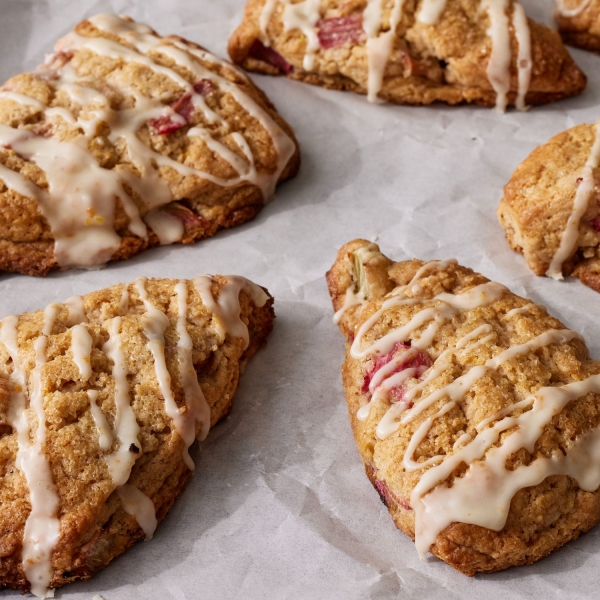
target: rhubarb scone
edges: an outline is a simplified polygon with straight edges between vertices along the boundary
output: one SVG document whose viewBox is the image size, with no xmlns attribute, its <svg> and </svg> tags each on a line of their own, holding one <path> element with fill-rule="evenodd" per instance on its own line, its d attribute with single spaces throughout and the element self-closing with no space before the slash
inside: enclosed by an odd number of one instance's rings
<svg viewBox="0 0 600 600">
<path fill-rule="evenodd" d="M 367 94 L 371 101 L 378 99 L 403 104 L 421 105 L 439 101 L 451 104 L 472 103 L 504 109 L 510 104 L 524 110 L 527 104 L 541 104 L 578 94 L 586 87 L 586 77 L 574 62 L 556 32 L 527 18 L 521 4 L 511 0 L 248 0 L 243 22 L 230 39 L 229 52 L 233 61 L 247 69 L 267 74 L 282 75 L 330 88 Z"/>
<path fill-rule="evenodd" d="M 590 359 L 583 338 L 547 313 L 545 308 L 513 294 L 507 288 L 457 264 L 455 260 L 391 262 L 370 242 L 356 240 L 342 247 L 327 278 L 338 324 L 347 341 L 343 379 L 353 432 L 368 475 L 399 528 L 414 539 L 421 558 L 429 551 L 467 576 L 535 562 L 592 527 L 600 518 L 600 363 Z"/>
<path fill-rule="evenodd" d="M 505 187 L 498 211 L 499 220 L 506 233 L 508 243 L 514 250 L 523 254 L 528 265 L 537 275 L 546 275 L 559 279 L 571 274 L 596 291 L 600 291 L 600 131 L 598 125 L 581 124 L 557 135 L 547 143 L 535 149 L 518 167 Z"/>
<path fill-rule="evenodd" d="M 36 71 L 15 76 L 0 87 L 0 270 L 41 276 L 56 268 L 95 268 L 111 260 L 124 259 L 148 247 L 177 242 L 189 243 L 251 219 L 273 195 L 278 183 L 297 174 L 300 153 L 293 133 L 263 93 L 239 69 L 190 42 L 176 36 L 160 37 L 150 28 L 127 19 L 105 14 L 89 18 L 56 43 L 55 50 Z"/>
<path fill-rule="evenodd" d="M 556 0 L 556 8 L 555 15 L 561 37 L 566 44 L 600 53 L 600 0 Z"/>
<path fill-rule="evenodd" d="M 50 589 L 90 576 L 143 537 L 150 539 L 195 468 L 188 450 L 196 438 L 204 440 L 211 426 L 228 414 L 244 363 L 263 345 L 273 326 L 272 298 L 263 289 L 241 277 L 202 276 L 193 280 L 139 279 L 129 285 L 118 285 L 33 312 L 1 319 L 0 328 L 0 587 L 17 588 L 47 598 Z"/>
</svg>

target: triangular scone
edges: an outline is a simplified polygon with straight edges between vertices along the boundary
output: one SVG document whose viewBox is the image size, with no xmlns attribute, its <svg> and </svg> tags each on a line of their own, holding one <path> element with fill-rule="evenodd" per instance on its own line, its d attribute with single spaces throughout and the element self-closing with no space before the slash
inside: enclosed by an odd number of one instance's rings
<svg viewBox="0 0 600 600">
<path fill-rule="evenodd" d="M 592 527 L 600 518 L 600 362 L 590 360 L 584 340 L 538 306 L 452 260 L 425 262 L 416 260 L 394 263 L 381 254 L 377 245 L 359 239 L 343 246 L 327 278 L 337 321 L 347 340 L 343 378 L 353 431 L 366 471 L 399 528 L 414 538 L 421 557 L 430 551 L 467 576 L 536 561 Z"/>
<path fill-rule="evenodd" d="M 600 0 L 556 0 L 556 10 L 555 15 L 560 34 L 564 42 L 570 45 L 600 53 Z"/>
<path fill-rule="evenodd" d="M 241 70 L 192 43 L 175 36 L 160 37 L 148 27 L 113 15 L 98 15 L 80 23 L 74 31 L 57 42 L 54 52 L 38 70 L 13 77 L 0 88 L 0 270 L 42 275 L 57 267 L 96 267 L 112 260 L 124 259 L 150 246 L 199 240 L 253 218 L 274 193 L 277 183 L 296 174 L 299 164 L 299 149 L 291 129 L 280 117 L 271 103 Z"/>
<path fill-rule="evenodd" d="M 545 144 L 535 149 L 518 167 L 504 189 L 504 195 L 498 209 L 498 217 L 511 247 L 524 255 L 528 266 L 538 275 L 548 275 L 558 279 L 571 274 L 580 278 L 583 283 L 600 292 L 600 204 L 598 200 L 600 191 L 600 130 L 598 125 L 582 124 L 557 135 Z"/>
<path fill-rule="evenodd" d="M 141 278 L 129 285 L 119 285 L 49 306 L 43 311 L 5 317 L 0 323 L 0 548 L 0 587 L 20 588 L 42 597 L 48 589 L 91 576 L 138 540 L 150 536 L 182 490 L 194 467 L 187 450 L 196 438 L 205 438 L 210 427 L 228 414 L 244 363 L 263 345 L 273 326 L 272 298 L 263 289 L 241 277 L 205 276 L 189 281 Z"/>
<path fill-rule="evenodd" d="M 331 88 L 366 93 L 373 102 L 377 98 L 403 104 L 429 104 L 438 100 L 451 104 L 472 103 L 504 109 L 510 103 L 522 108 L 529 104 L 541 104 L 580 93 L 585 88 L 586 78 L 573 61 L 556 32 L 527 18 L 521 5 L 510 0 L 303 0 L 249 0 L 245 12 L 244 21 L 230 39 L 229 52 L 233 60 L 247 69 L 275 75 L 284 74 L 292 78 Z"/>
</svg>

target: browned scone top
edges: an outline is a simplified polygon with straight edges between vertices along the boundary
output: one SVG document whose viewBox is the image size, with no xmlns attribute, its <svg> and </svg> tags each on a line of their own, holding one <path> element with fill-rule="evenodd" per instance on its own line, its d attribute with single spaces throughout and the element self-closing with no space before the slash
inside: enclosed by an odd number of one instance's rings
<svg viewBox="0 0 600 600">
<path fill-rule="evenodd" d="M 584 340 L 540 307 L 453 261 L 392 261 L 380 253 L 378 245 L 357 239 L 342 247 L 326 278 L 338 322 L 347 341 L 342 374 L 353 432 L 367 474 L 399 528 L 413 538 L 422 557 L 428 550 L 463 573 L 492 572 L 515 565 L 533 563 L 592 527 L 600 518 L 600 363 L 590 359 Z"/>
<path fill-rule="evenodd" d="M 566 44 L 595 52 L 600 52 L 600 0 L 556 0 L 556 8 L 555 15 L 561 37 Z"/>
<path fill-rule="evenodd" d="M 112 260 L 124 259 L 148 247 L 175 242 L 190 243 L 253 218 L 273 195 L 276 184 L 295 175 L 299 166 L 299 149 L 292 131 L 267 98 L 242 71 L 199 46 L 175 36 L 161 37 L 148 27 L 113 15 L 98 15 L 83 22 L 56 44 L 55 50 L 36 71 L 14 76 L 0 88 L 0 270 L 43 276 L 55 267 L 94 267 Z"/>
<path fill-rule="evenodd" d="M 421 105 L 439 101 L 451 104 L 472 103 L 487 106 L 541 104 L 578 94 L 586 87 L 586 77 L 575 64 L 556 32 L 541 24 L 528 20 L 519 4 L 511 0 L 506 11 L 497 8 L 500 3 L 490 2 L 488 11 L 480 0 L 404 0 L 385 0 L 381 5 L 365 0 L 305 0 L 298 2 L 283 0 L 248 0 L 243 21 L 230 39 L 229 52 L 234 62 L 250 70 L 275 75 L 285 74 L 291 78 L 330 88 L 368 94 L 372 101 L 377 97 L 390 102 Z M 492 44 L 491 30 L 497 40 Z"/>
<path fill-rule="evenodd" d="M 47 587 L 55 588 L 77 579 L 86 579 L 145 536 L 150 538 L 157 522 L 161 521 L 191 475 L 194 466 L 187 449 L 196 437 L 204 439 L 210 427 L 229 413 L 241 371 L 249 358 L 264 344 L 273 326 L 273 300 L 262 288 L 240 277 L 204 276 L 192 280 L 140 279 L 129 285 L 118 285 L 17 317 L 4 317 L 0 325 L 0 586 L 43 594 Z M 43 551 L 35 553 L 36 535 Z"/>
<path fill-rule="evenodd" d="M 523 254 L 528 265 L 537 275 L 547 274 L 556 278 L 572 274 L 596 291 L 600 291 L 600 171 L 597 166 L 600 149 L 598 144 L 596 127 L 588 124 L 582 124 L 560 133 L 544 144 L 535 149 L 518 167 L 504 189 L 504 195 L 498 207 L 498 218 L 505 231 L 509 245 L 516 251 Z"/>
</svg>

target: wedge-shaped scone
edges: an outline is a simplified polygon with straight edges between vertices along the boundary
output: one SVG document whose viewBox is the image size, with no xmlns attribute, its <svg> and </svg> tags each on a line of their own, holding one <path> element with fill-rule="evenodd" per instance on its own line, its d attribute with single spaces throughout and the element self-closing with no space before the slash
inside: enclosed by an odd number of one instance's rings
<svg viewBox="0 0 600 600">
<path fill-rule="evenodd" d="M 600 362 L 591 360 L 583 338 L 546 313 L 545 309 L 511 293 L 508 289 L 450 260 L 425 263 L 415 260 L 395 263 L 382 255 L 376 245 L 358 239 L 343 247 L 327 277 L 337 321 L 348 342 L 342 373 L 353 431 L 366 471 L 399 528 L 415 539 L 420 556 L 430 551 L 467 576 L 536 561 L 592 527 L 600 518 Z"/>
<path fill-rule="evenodd" d="M 6 316 L 0 324 L 0 586 L 29 590 L 43 598 L 49 588 L 89 577 L 141 538 L 149 538 L 182 489 L 195 467 L 187 450 L 196 438 L 204 439 L 210 427 L 229 413 L 240 373 L 246 362 L 265 342 L 273 326 L 272 299 L 263 289 L 241 277 L 203 276 L 190 281 L 140 278 L 130 285 L 119 285 L 48 306 L 45 310 L 19 316 Z"/>
<path fill-rule="evenodd" d="M 511 0 L 300 0 L 248 0 L 243 22 L 230 39 L 229 52 L 233 61 L 247 69 L 275 75 L 285 74 L 289 77 L 330 88 L 368 94 L 370 100 L 380 99 L 403 104 L 429 104 L 438 100 L 451 104 L 472 103 L 504 109 L 513 104 L 522 109 L 528 104 L 541 104 L 580 93 L 585 88 L 586 78 L 573 61 L 556 32 L 527 18 L 521 4 Z"/>
<path fill-rule="evenodd" d="M 54 52 L 38 70 L 13 77 L 0 88 L 0 270 L 42 275 L 57 267 L 96 267 L 111 260 L 124 259 L 150 246 L 180 242 L 189 243 L 251 219 L 273 195 L 277 183 L 296 174 L 299 164 L 298 146 L 290 127 L 281 119 L 267 98 L 242 71 L 194 44 L 175 36 L 160 37 L 148 27 L 113 15 L 98 15 L 80 23 L 74 31 L 57 42 Z"/>
<path fill-rule="evenodd" d="M 558 279 L 571 274 L 580 278 L 583 283 L 600 292 L 600 132 L 597 126 L 582 124 L 559 134 L 547 143 L 535 149 L 516 170 L 504 189 L 504 196 L 498 208 L 498 216 L 510 246 L 515 250 L 523 254 L 529 267 L 538 275 L 548 275 Z"/>
<path fill-rule="evenodd" d="M 555 15 L 561 37 L 566 44 L 600 53 L 600 0 L 556 0 L 556 10 Z"/>
</svg>

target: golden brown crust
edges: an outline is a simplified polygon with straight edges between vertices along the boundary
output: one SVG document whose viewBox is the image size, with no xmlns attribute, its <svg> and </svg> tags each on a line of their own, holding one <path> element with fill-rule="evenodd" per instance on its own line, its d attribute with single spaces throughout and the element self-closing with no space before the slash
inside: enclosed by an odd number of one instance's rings
<svg viewBox="0 0 600 600">
<path fill-rule="evenodd" d="M 27 96 L 51 108 L 70 111 L 76 115 L 86 110 L 56 86 L 56 74 L 66 67 L 74 69 L 85 85 L 101 91 L 109 99 L 111 109 L 119 111 L 130 107 L 134 101 L 127 90 L 132 88 L 147 98 L 162 95 L 165 108 L 183 98 L 183 90 L 168 77 L 142 65 L 98 55 L 86 48 L 66 51 L 61 49 L 69 44 L 68 37 L 57 42 L 55 57 L 36 72 L 17 75 L 6 82 L 1 89 L 10 93 L 0 99 L 0 123 L 48 138 L 63 141 L 79 141 L 83 131 L 59 116 L 47 116 L 40 106 L 21 104 L 9 94 Z M 252 155 L 259 177 L 266 177 L 277 172 L 280 158 L 268 131 L 225 90 L 214 83 L 206 94 L 205 103 L 224 124 L 210 123 L 200 109 L 186 114 L 187 124 L 174 132 L 160 133 L 145 123 L 136 135 L 153 151 L 210 176 L 226 180 L 239 177 L 232 166 L 198 137 L 188 137 L 187 132 L 193 127 L 206 127 L 215 141 L 243 159 L 248 160 L 232 136 L 242 133 Z M 224 186 L 197 175 L 185 175 L 168 166 L 160 166 L 157 172 L 170 191 L 173 200 L 164 210 L 183 223 L 182 243 L 191 243 L 214 235 L 221 229 L 237 226 L 255 217 L 264 204 L 263 192 L 253 181 L 243 180 L 233 186 Z M 54 241 L 53 233 L 36 200 L 22 195 L 6 186 L 0 178 L 0 270 L 42 276 L 58 266 L 53 253 Z M 295 149 L 279 175 L 279 183 L 295 176 L 300 166 L 299 148 L 291 127 L 281 118 L 268 98 L 239 70 L 225 62 L 205 62 L 202 67 L 232 83 L 272 119 L 291 141 Z M 104 169 L 139 176 L 139 171 L 133 166 L 125 144 L 119 140 L 109 139 L 111 127 L 103 121 L 87 144 L 89 151 Z M 147 248 L 159 245 L 158 237 L 150 230 L 148 239 L 140 238 L 129 230 L 130 220 L 120 200 L 116 207 L 114 229 L 123 241 L 111 260 L 123 260 Z M 0 164 L 22 175 L 44 190 L 48 185 L 43 170 L 8 147 L 0 147 Z M 83 21 L 74 29 L 77 35 L 89 38 L 107 38 L 125 44 L 124 39 L 99 29 L 90 21 Z M 143 216 L 157 199 L 140 197 L 125 186 Z M 162 37 L 164 44 L 180 43 L 180 47 L 205 51 L 200 46 L 176 36 Z M 179 68 L 178 73 L 191 84 L 197 83 L 192 73 Z M 166 58 L 156 54 L 150 54 L 158 65 L 173 66 Z M 191 59 L 201 62 L 198 57 L 190 54 Z"/>
<path fill-rule="evenodd" d="M 600 491 L 586 492 L 571 477 L 552 475 L 537 485 L 520 490 L 513 496 L 505 526 L 498 532 L 476 525 L 454 522 L 441 531 L 430 551 L 461 572 L 471 576 L 479 572 L 492 572 L 516 565 L 532 563 L 588 530 L 600 519 Z M 353 358 L 349 348 L 360 326 L 382 306 L 383 301 L 392 297 L 380 289 L 370 299 L 344 312 L 339 325 L 348 342 L 342 373 L 352 430 L 368 477 L 381 496 L 397 526 L 414 540 L 415 534 L 415 511 L 410 496 L 420 478 L 420 471 L 406 471 L 402 462 L 411 437 L 427 418 L 432 418 L 449 399 L 443 397 L 389 437 L 382 439 L 375 434 L 375 428 L 390 406 L 382 400 L 372 406 L 367 420 L 358 420 L 357 411 L 371 399 L 364 386 L 366 374 L 373 365 L 369 358 Z M 433 421 L 433 426 L 414 452 L 414 460 L 421 462 L 435 455 L 451 455 L 460 436 L 471 432 L 481 420 L 526 397 L 543 386 L 566 384 L 600 372 L 600 363 L 590 360 L 587 349 L 579 338 L 562 344 L 552 344 L 504 362 L 500 368 L 488 372 L 475 383 L 455 407 Z M 441 325 L 426 352 L 433 362 L 445 351 L 453 348 L 459 338 L 485 324 L 493 331 L 491 341 L 460 352 L 453 350 L 449 370 L 443 370 L 414 399 L 415 407 L 424 398 L 509 347 L 524 343 L 552 329 L 564 329 L 564 325 L 547 314 L 543 307 L 532 305 L 507 290 L 489 305 L 467 311 Z M 416 312 L 432 305 L 426 300 L 442 292 L 458 294 L 490 281 L 484 277 L 456 264 L 440 264 L 426 272 L 403 293 L 409 298 L 425 298 L 416 304 L 391 306 L 364 336 L 362 347 L 407 324 Z M 553 456 L 567 448 L 574 439 L 600 424 L 600 403 L 597 395 L 591 394 L 572 402 L 547 425 L 531 453 L 523 448 L 508 458 L 506 468 L 515 470 L 541 457 Z M 370 275 L 381 282 L 387 277 L 390 288 L 408 284 L 425 263 L 417 260 L 394 263 L 382 255 L 377 257 L 378 247 L 363 240 L 356 240 L 342 247 L 327 278 L 334 308 L 339 311 L 346 288 L 353 283 L 357 293 L 357 276 L 352 256 L 362 248 L 369 251 L 363 266 L 379 273 Z M 407 344 L 426 328 L 427 323 L 408 336 Z M 451 476 L 460 478 L 466 471 L 460 467 Z M 409 379 L 408 389 L 425 379 Z"/>
<path fill-rule="evenodd" d="M 595 52 L 600 52 L 600 2 L 597 0 L 561 0 L 556 2 L 556 20 L 561 37 L 566 44 Z M 576 10 L 584 4 L 582 11 Z M 567 10 L 561 11 L 561 5 Z M 574 14 L 569 14 L 569 11 L 574 11 Z"/>
<path fill-rule="evenodd" d="M 538 275 L 545 275 L 558 249 L 572 211 L 583 168 L 589 156 L 595 137 L 595 131 L 592 125 L 582 124 L 559 134 L 533 151 L 517 168 L 504 189 L 504 195 L 498 208 L 498 218 L 505 231 L 509 245 L 516 251 L 523 254 L 529 267 Z M 579 226 L 579 235 L 572 252 L 563 265 L 563 275 L 576 275 L 587 285 L 595 289 L 599 287 L 595 277 L 600 241 L 600 233 L 595 222 L 600 213 L 600 188 L 598 182 Z M 594 175 L 596 181 L 600 182 L 600 170 L 596 169 Z"/>
<path fill-rule="evenodd" d="M 107 417 L 110 427 L 114 427 L 115 403 L 112 363 L 103 350 L 113 318 L 121 315 L 122 347 L 128 364 L 131 405 L 140 428 L 138 438 L 141 446 L 128 482 L 138 488 L 153 501 L 158 521 L 162 520 L 192 473 L 183 461 L 184 443 L 167 414 L 143 326 L 145 310 L 134 286 L 129 286 L 129 308 L 122 314 L 123 284 L 83 296 L 83 306 L 87 320 L 85 327 L 93 339 L 91 359 L 92 375 L 88 381 L 83 380 L 74 362 L 68 309 L 61 305 L 47 346 L 48 360 L 43 369 L 42 380 L 46 395 L 44 404 L 48 432 L 46 451 L 59 497 L 60 539 L 52 554 L 53 577 L 50 587 L 59 587 L 71 581 L 88 578 L 144 536 L 135 518 L 125 513 L 104 457 L 117 448 L 117 441 L 109 451 L 101 450 L 87 394 L 88 389 L 98 390 L 98 404 Z M 246 350 L 242 338 L 224 335 L 191 281 L 187 283 L 188 297 L 187 328 L 193 344 L 192 358 L 199 382 L 210 408 L 211 427 L 229 413 L 241 371 L 247 361 L 265 342 L 273 326 L 273 301 L 271 296 L 263 307 L 256 307 L 246 291 L 240 293 L 241 317 L 248 327 L 250 340 Z M 28 591 L 29 586 L 21 565 L 21 551 L 24 525 L 30 511 L 28 487 L 24 477 L 15 466 L 17 435 L 6 423 L 7 380 L 12 369 L 6 348 L 0 343 L 0 444 L 0 481 L 0 586 Z M 174 280 L 148 280 L 145 285 L 151 302 L 165 312 L 170 323 L 165 332 L 165 355 L 175 401 L 181 408 L 186 401 L 179 369 L 177 324 L 178 306 Z M 17 324 L 20 355 L 27 379 L 31 378 L 33 342 L 41 332 L 44 317 L 38 312 L 21 315 Z M 213 297 L 218 298 L 228 280 L 216 275 L 212 284 Z"/>
<path fill-rule="evenodd" d="M 438 26 L 429 26 L 415 21 L 421 0 L 406 0 L 403 4 L 403 16 L 398 29 L 394 49 L 388 63 L 379 97 L 387 101 L 403 104 L 423 105 L 438 101 L 450 104 L 472 103 L 484 106 L 495 106 L 496 95 L 489 81 L 486 70 L 492 46 L 486 33 L 489 25 L 488 19 L 476 0 L 450 0 Z M 297 30 L 286 31 L 282 22 L 282 8 L 278 5 L 267 29 L 269 46 L 290 65 L 286 77 L 333 89 L 366 93 L 368 72 L 364 39 L 317 51 L 314 69 L 305 71 L 302 64 L 306 46 L 304 35 Z M 586 77 L 575 64 L 556 33 L 545 26 L 529 20 L 531 34 L 533 67 L 526 102 L 533 105 L 547 103 L 581 93 L 586 86 Z M 260 15 L 266 0 L 248 0 L 242 23 L 229 40 L 229 54 L 234 62 L 249 70 L 272 75 L 283 75 L 283 71 L 261 57 L 253 56 L 252 47 L 257 40 L 264 42 L 259 25 Z M 367 0 L 322 0 L 320 13 L 323 18 L 345 17 L 362 13 Z M 511 90 L 508 95 L 509 104 L 514 104 L 517 98 L 518 80 L 516 60 L 518 45 L 511 25 L 511 47 L 513 59 L 511 69 Z M 384 29 L 389 27 L 391 4 L 387 3 L 383 16 Z"/>
</svg>

